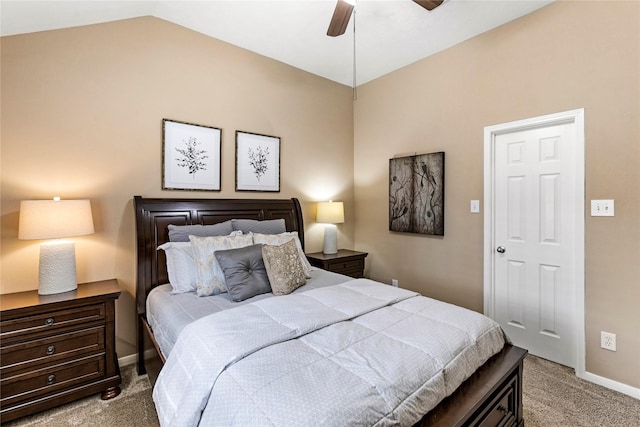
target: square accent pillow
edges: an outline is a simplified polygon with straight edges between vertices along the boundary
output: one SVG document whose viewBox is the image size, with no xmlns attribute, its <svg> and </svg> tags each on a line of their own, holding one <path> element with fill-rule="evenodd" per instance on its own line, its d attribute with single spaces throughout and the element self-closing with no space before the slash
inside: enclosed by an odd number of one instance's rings
<svg viewBox="0 0 640 427">
<path fill-rule="evenodd" d="M 196 265 L 196 292 L 198 296 L 207 296 L 219 294 L 227 291 L 225 281 L 224 274 L 215 256 L 216 251 L 221 250 L 234 249 L 252 245 L 253 243 L 251 235 L 241 235 L 237 236 L 226 236 L 204 237 L 190 236 L 190 240 Z"/>
<path fill-rule="evenodd" d="M 190 242 L 167 242 L 156 248 L 159 250 L 164 250 L 166 257 L 167 272 L 172 289 L 172 293 L 180 293 L 196 291 L 196 264 Z"/>
<path fill-rule="evenodd" d="M 257 295 L 271 292 L 268 276 L 263 262 L 262 251 L 262 245 L 250 245 L 242 248 L 216 251 L 215 255 L 224 273 L 226 284 L 229 295 L 233 301 L 239 302 Z"/>
<path fill-rule="evenodd" d="M 306 283 L 306 276 L 301 262 L 294 239 L 287 242 L 278 246 L 264 245 L 262 248 L 262 256 L 273 294 L 276 295 L 287 295 Z"/>
<path fill-rule="evenodd" d="M 256 244 L 276 245 L 281 245 L 291 240 L 294 240 L 305 274 L 306 278 L 310 278 L 310 272 L 312 267 L 305 255 L 297 232 L 286 232 L 278 234 L 267 234 L 253 233 L 253 242 Z"/>
<path fill-rule="evenodd" d="M 232 223 L 230 219 L 221 223 L 208 225 L 194 224 L 196 225 L 183 225 L 181 226 L 172 224 L 168 225 L 168 230 L 169 240 L 172 242 L 189 242 L 189 236 L 193 235 L 201 237 L 220 236 L 230 235 L 233 231 Z"/>
<path fill-rule="evenodd" d="M 247 233 L 278 234 L 286 232 L 285 219 L 263 220 L 239 219 L 232 219 L 232 227 L 234 231 L 239 230 L 246 234 Z"/>
</svg>

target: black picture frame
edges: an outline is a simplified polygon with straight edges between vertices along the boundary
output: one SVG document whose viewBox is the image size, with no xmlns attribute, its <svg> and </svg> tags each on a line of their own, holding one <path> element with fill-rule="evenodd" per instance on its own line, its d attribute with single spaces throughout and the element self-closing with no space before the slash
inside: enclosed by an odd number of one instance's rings
<svg viewBox="0 0 640 427">
<path fill-rule="evenodd" d="M 236 131 L 236 191 L 280 192 L 280 138 L 278 137 L 242 131 Z"/>
<path fill-rule="evenodd" d="M 162 190 L 221 191 L 221 129 L 214 127 L 167 119 L 163 119 L 162 162 Z"/>
</svg>

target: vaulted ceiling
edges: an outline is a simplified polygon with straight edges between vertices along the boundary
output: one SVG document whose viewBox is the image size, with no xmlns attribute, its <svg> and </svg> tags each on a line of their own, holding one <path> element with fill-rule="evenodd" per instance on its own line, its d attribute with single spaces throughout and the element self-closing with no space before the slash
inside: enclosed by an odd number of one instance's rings
<svg viewBox="0 0 640 427">
<path fill-rule="evenodd" d="M 333 0 L 218 0 L 200 1 L 130 0 L 125 1 L 99 0 L 62 1 L 0 0 L 0 35 L 5 36 L 93 24 L 143 16 L 152 16 L 166 20 L 348 86 L 362 84 L 417 61 L 533 11 L 555 0 L 448 0 L 430 12 L 410 0 L 358 0 L 345 34 L 338 37 L 328 37 L 326 32 L 337 1 Z M 356 73 L 354 78 L 354 52 Z"/>
</svg>

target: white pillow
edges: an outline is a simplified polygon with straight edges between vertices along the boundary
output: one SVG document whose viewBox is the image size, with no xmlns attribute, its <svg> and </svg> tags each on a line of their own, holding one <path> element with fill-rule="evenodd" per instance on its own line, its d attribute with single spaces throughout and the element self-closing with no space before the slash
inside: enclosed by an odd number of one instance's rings
<svg viewBox="0 0 640 427">
<path fill-rule="evenodd" d="M 165 251 L 168 276 L 172 289 L 172 294 L 196 291 L 197 287 L 196 280 L 196 263 L 190 241 L 177 241 L 175 242 L 168 242 L 161 245 L 156 249 Z M 242 235 L 242 231 L 233 231 L 229 236 L 235 236 Z"/>
<path fill-rule="evenodd" d="M 189 236 L 192 248 L 196 266 L 196 292 L 198 296 L 207 296 L 219 294 L 227 291 L 224 274 L 215 256 L 215 252 L 218 250 L 234 249 L 252 245 L 253 241 L 251 234 L 246 235 L 205 237 Z"/>
<path fill-rule="evenodd" d="M 165 251 L 167 270 L 170 283 L 172 287 L 172 293 L 182 293 L 196 290 L 196 265 L 190 242 L 168 242 L 161 245 L 156 249 Z"/>
<path fill-rule="evenodd" d="M 291 240 L 295 241 L 297 250 L 303 267 L 306 278 L 310 278 L 310 272 L 312 267 L 303 251 L 297 232 L 286 232 L 279 234 L 267 234 L 253 233 L 253 240 L 254 244 L 263 244 L 277 246 L 284 244 Z"/>
</svg>

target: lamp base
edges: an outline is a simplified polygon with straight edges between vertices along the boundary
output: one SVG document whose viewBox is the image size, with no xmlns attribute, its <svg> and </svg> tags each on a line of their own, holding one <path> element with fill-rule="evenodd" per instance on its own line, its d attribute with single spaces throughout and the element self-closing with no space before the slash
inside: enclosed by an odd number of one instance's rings
<svg viewBox="0 0 640 427">
<path fill-rule="evenodd" d="M 335 224 L 326 224 L 325 226 L 323 246 L 323 253 L 328 255 L 337 253 L 337 228 Z"/>
<path fill-rule="evenodd" d="M 48 295 L 66 292 L 77 289 L 75 253 L 75 246 L 73 241 L 54 241 L 41 244 L 40 249 L 39 276 L 39 285 L 38 294 L 43 295 Z"/>
</svg>

